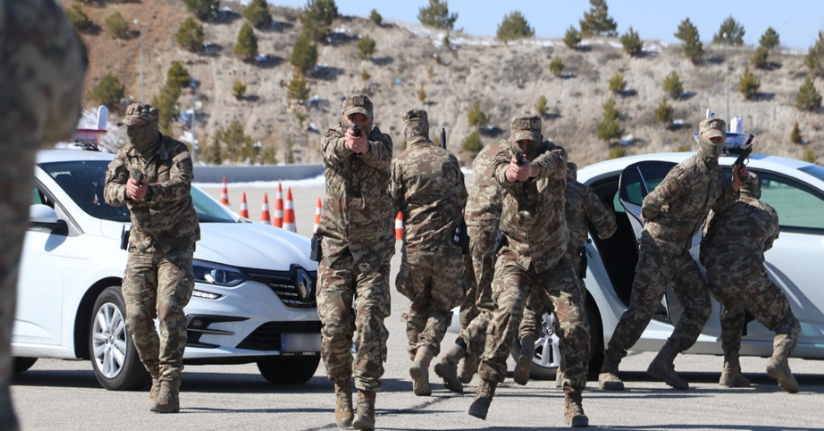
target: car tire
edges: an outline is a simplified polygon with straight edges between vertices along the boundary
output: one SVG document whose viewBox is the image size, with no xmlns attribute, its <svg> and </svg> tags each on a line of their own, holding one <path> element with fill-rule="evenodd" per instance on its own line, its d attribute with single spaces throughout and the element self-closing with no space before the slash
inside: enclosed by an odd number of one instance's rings
<svg viewBox="0 0 824 431">
<path fill-rule="evenodd" d="M 126 329 L 125 318 L 125 305 L 120 286 L 113 286 L 104 289 L 98 297 L 92 310 L 89 338 L 89 352 L 94 372 L 99 383 L 108 390 L 128 390 L 139 389 L 147 386 L 151 378 L 140 361 L 132 340 Z"/>
<path fill-rule="evenodd" d="M 19 374 L 24 372 L 31 368 L 36 362 L 38 358 L 20 357 L 13 357 L 13 374 Z"/>
<path fill-rule="evenodd" d="M 318 367 L 320 360 L 320 355 L 312 356 L 296 356 L 278 357 L 257 361 L 258 368 L 262 376 L 271 384 L 303 384 L 313 377 Z"/>
<path fill-rule="evenodd" d="M 588 297 L 585 307 L 585 317 L 590 329 L 590 354 L 587 378 L 589 380 L 597 380 L 604 360 L 604 344 L 603 331 L 601 322 L 597 307 L 592 299 Z"/>
</svg>

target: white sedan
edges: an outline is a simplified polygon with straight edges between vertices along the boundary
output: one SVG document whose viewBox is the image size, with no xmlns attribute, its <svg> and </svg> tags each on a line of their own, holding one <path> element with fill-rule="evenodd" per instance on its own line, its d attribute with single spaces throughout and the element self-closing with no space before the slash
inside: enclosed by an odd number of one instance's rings
<svg viewBox="0 0 824 431">
<path fill-rule="evenodd" d="M 130 227 L 127 207 L 111 207 L 103 201 L 104 176 L 113 154 L 79 150 L 45 150 L 38 153 L 29 228 L 26 234 L 19 277 L 18 300 L 12 345 L 16 372 L 24 372 L 39 358 L 90 359 L 98 381 L 107 389 L 122 390 L 145 386 L 149 378 L 137 356 L 124 323 L 125 308 L 120 287 L 128 255 L 121 247 L 122 232 Z M 184 364 L 256 363 L 262 375 L 271 383 L 303 383 L 313 376 L 320 361 L 320 325 L 315 302 L 316 263 L 309 260 L 309 240 L 290 232 L 243 219 L 194 186 L 191 193 L 203 234 L 194 254 L 195 291 L 185 310 L 189 329 Z"/>
</svg>

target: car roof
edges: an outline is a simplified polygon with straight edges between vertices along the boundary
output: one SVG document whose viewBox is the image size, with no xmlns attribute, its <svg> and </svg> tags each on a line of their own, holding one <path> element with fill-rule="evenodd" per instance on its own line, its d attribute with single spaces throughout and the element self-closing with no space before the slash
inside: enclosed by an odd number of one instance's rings
<svg viewBox="0 0 824 431">
<path fill-rule="evenodd" d="M 77 149 L 45 149 L 37 152 L 36 164 L 46 163 L 72 161 L 84 161 L 95 160 L 110 161 L 114 159 L 115 154 L 96 151 Z"/>
</svg>

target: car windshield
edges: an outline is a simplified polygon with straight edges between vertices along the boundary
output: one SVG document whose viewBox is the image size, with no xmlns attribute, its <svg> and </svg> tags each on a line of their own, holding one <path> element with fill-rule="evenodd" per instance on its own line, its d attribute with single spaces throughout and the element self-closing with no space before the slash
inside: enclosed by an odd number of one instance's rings
<svg viewBox="0 0 824 431">
<path fill-rule="evenodd" d="M 87 160 L 83 161 L 56 162 L 39 164 L 84 212 L 96 218 L 113 221 L 124 222 L 130 222 L 130 212 L 126 206 L 114 207 L 107 204 L 103 198 L 103 189 L 108 162 L 104 160 Z M 194 206 L 200 223 L 234 223 L 238 222 L 231 212 L 198 188 L 193 186 L 191 192 Z"/>
</svg>

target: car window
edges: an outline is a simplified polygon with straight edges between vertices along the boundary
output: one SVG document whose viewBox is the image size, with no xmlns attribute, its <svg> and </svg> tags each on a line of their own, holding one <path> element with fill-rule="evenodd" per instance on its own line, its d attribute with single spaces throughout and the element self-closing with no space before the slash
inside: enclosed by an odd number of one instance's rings
<svg viewBox="0 0 824 431">
<path fill-rule="evenodd" d="M 640 162 L 626 168 L 621 175 L 621 199 L 626 202 L 636 205 L 641 206 L 643 202 L 644 197 L 658 186 L 675 164 L 670 162 Z"/>
<path fill-rule="evenodd" d="M 761 185 L 761 200 L 770 205 L 777 211 L 781 228 L 824 229 L 824 196 L 810 187 L 794 180 L 763 172 L 757 172 Z"/>
</svg>

